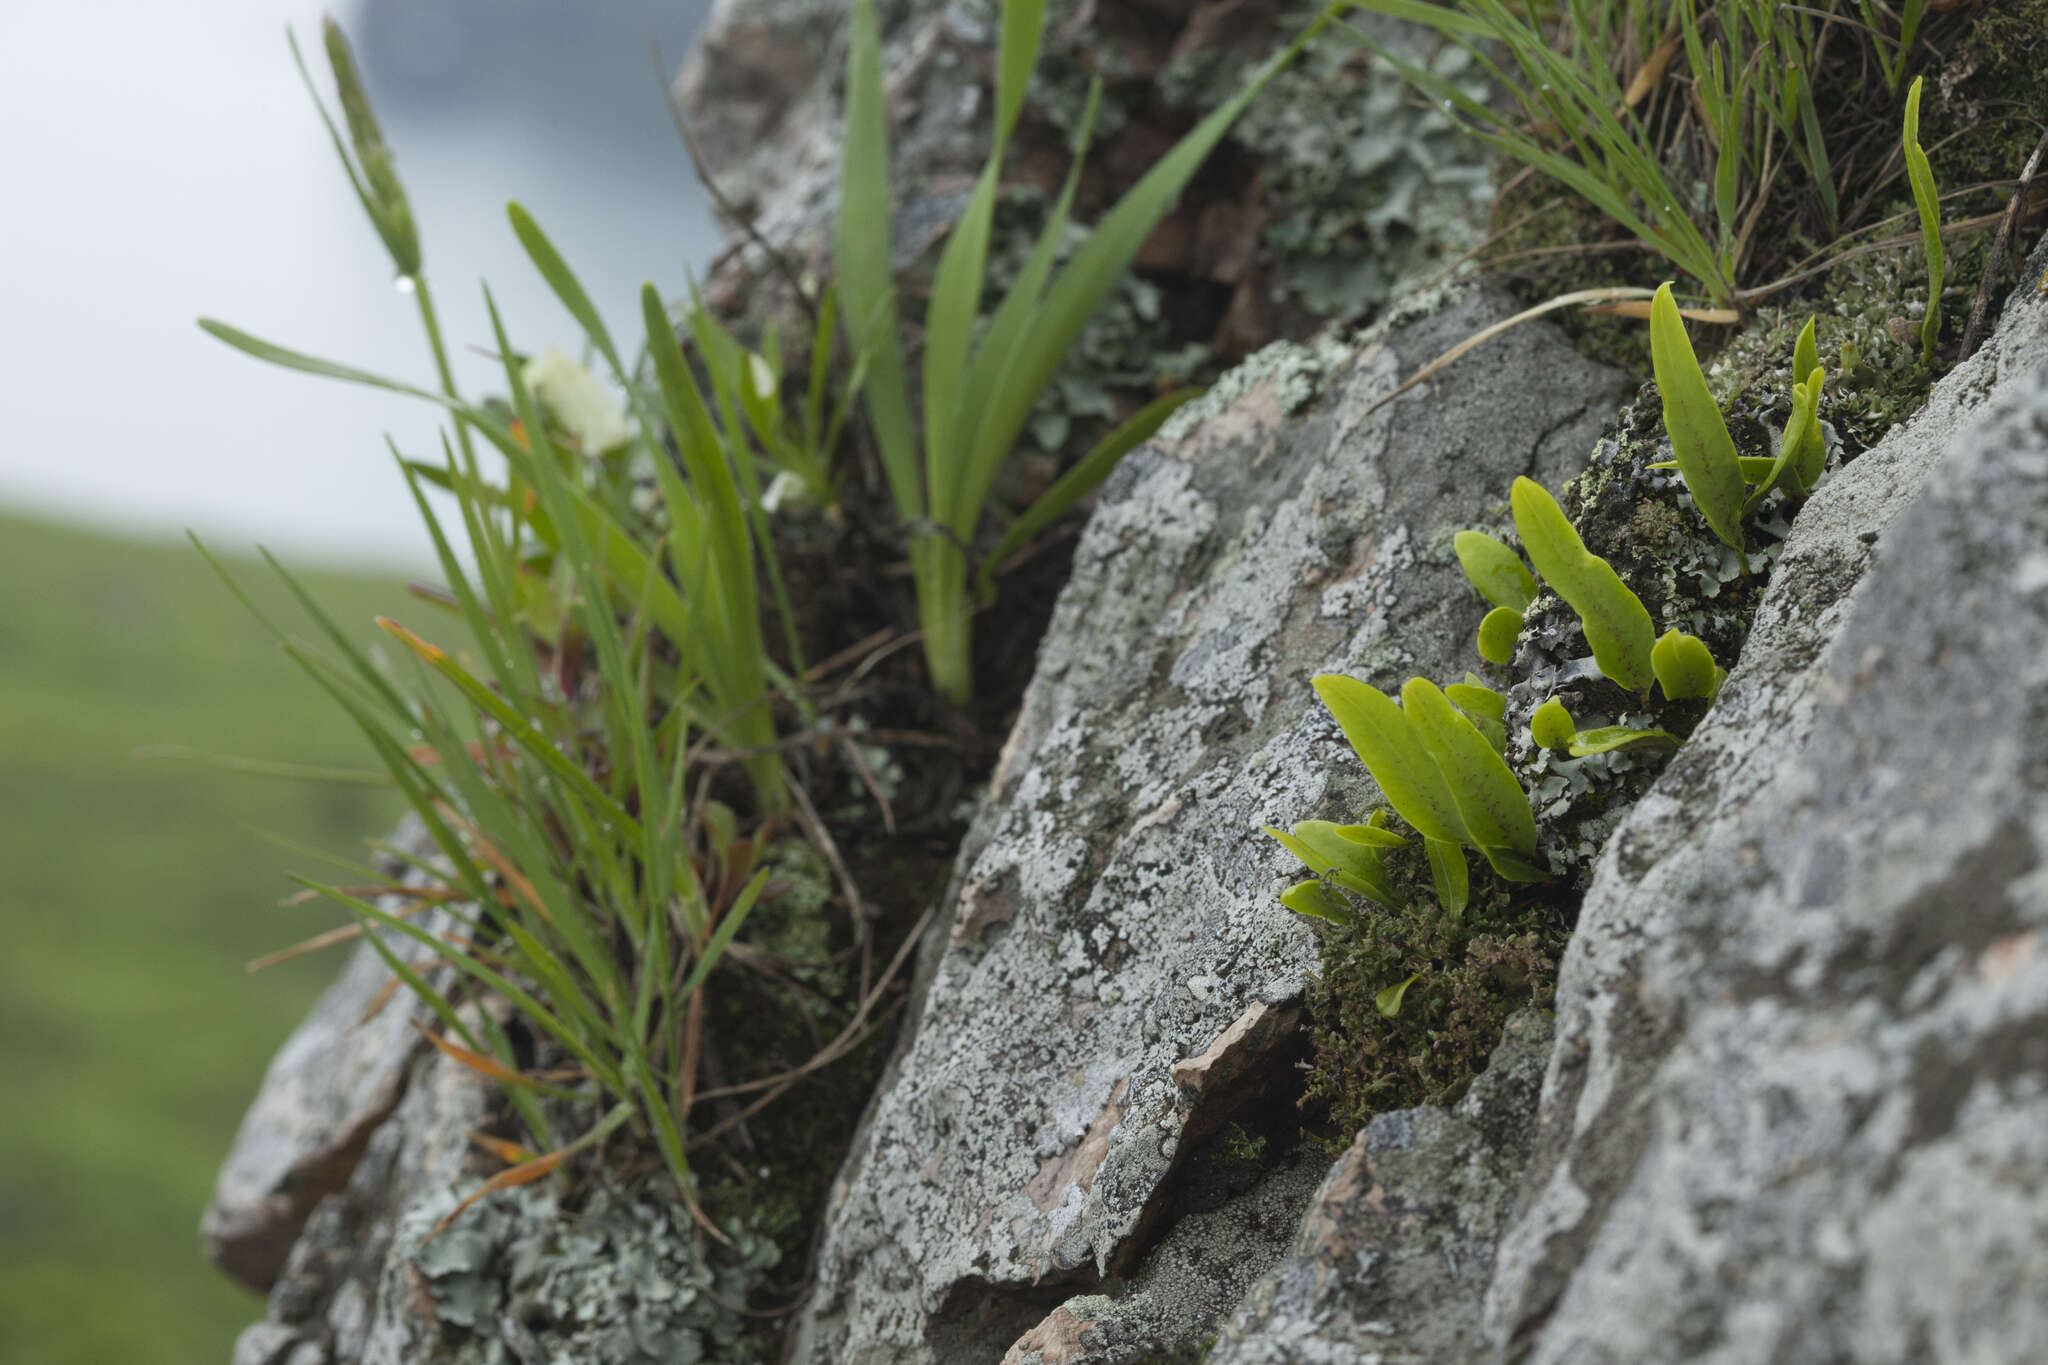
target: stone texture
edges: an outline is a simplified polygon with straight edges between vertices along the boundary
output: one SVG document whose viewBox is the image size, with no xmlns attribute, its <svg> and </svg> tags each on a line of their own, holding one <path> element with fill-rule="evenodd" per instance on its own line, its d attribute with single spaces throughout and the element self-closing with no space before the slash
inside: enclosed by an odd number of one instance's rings
<svg viewBox="0 0 2048 1365">
<path fill-rule="evenodd" d="M 259 1293 L 269 1289 L 308 1216 L 323 1197 L 343 1189 L 376 1129 L 402 1100 L 410 1057 L 421 1043 L 413 1029 L 414 1020 L 428 1017 L 408 993 L 400 992 L 366 1021 L 366 1012 L 386 996 L 392 974 L 368 943 L 352 949 L 345 969 L 275 1056 L 219 1175 L 200 1228 L 207 1255 L 222 1270 Z M 425 853 L 424 829 L 409 821 L 394 838 L 415 853 Z M 388 897 L 382 908 L 395 911 L 398 904 Z"/>
<path fill-rule="evenodd" d="M 1218 1198 L 1194 1190 L 1158 1244 L 1147 1254 L 1140 1269 L 1111 1293 L 1092 1293 L 1071 1297 L 1016 1342 L 1002 1358 L 1002 1365 L 1148 1365 L 1167 1360 L 1195 1360 L 1226 1312 L 1266 1269 L 1286 1253 L 1303 1212 L 1317 1188 L 1328 1158 L 1311 1148 L 1299 1148 L 1244 1191 Z"/>
<path fill-rule="evenodd" d="M 1514 308 L 1502 295 L 1482 290 L 1358 345 L 1276 346 L 1237 371 L 1117 472 L 1089 525 L 987 803 L 962 851 L 954 892 L 923 968 L 916 1021 L 836 1187 L 796 1358 L 844 1362 L 993 1360 L 1047 1314 L 1049 1287 L 1092 1288 L 1139 1263 L 1169 1205 L 1178 1161 L 1221 1121 L 1175 1083 L 1175 1066 L 1203 1056 L 1253 1005 L 1289 1003 L 1317 961 L 1313 937 L 1273 902 L 1289 861 L 1257 825 L 1362 808 L 1368 789 L 1306 683 L 1311 673 L 1341 667 L 1390 686 L 1411 672 L 1456 675 L 1483 604 L 1465 588 L 1448 542 L 1522 472 L 1555 482 L 1575 467 L 1627 386 L 1542 327 L 1516 330 L 1478 362 L 1454 367 L 1422 399 L 1368 413 L 1372 401 L 1450 343 Z"/>
<path fill-rule="evenodd" d="M 1412 97 L 1391 66 L 1332 36 L 1266 89 L 1144 248 L 1139 267 L 1173 276 L 1172 298 L 1128 295 L 1113 302 L 1081 344 L 1099 367 L 1129 368 L 1194 339 L 1230 360 L 1270 338 L 1306 335 L 1320 318 L 1352 318 L 1388 299 L 1400 281 L 1433 270 L 1446 247 L 1472 241 L 1492 192 L 1484 149 L 1458 135 L 1443 112 Z M 992 269 L 1028 250 L 1043 208 L 1064 177 L 1092 75 L 1106 82 L 1079 213 L 1087 223 L 1148 169 L 1199 116 L 1229 100 L 1268 52 L 1307 25 L 1322 7 L 1316 0 L 1250 5 L 1231 0 L 1053 0 L 1026 116 L 1006 171 L 1007 209 L 997 220 Z M 825 271 L 840 168 L 845 0 L 718 0 L 675 85 L 719 188 L 749 216 L 757 233 L 805 268 Z M 893 126 L 898 269 L 928 265 L 961 207 L 986 155 L 997 6 L 991 0 L 896 0 L 878 5 Z M 1362 13 L 1351 19 L 1390 50 L 1481 96 L 1478 69 L 1460 52 L 1413 28 Z M 780 289 L 759 246 L 737 237 L 706 283 L 712 303 L 735 312 Z M 1101 376 L 1070 368 L 1061 381 L 1086 388 Z M 1181 315 L 1170 329 L 1149 329 L 1160 310 Z"/>
<path fill-rule="evenodd" d="M 1423 1107 L 1376 1116 L 1327 1175 L 1309 1210 L 1292 1253 L 1244 1298 L 1208 1359 L 1209 1365 L 1346 1365 L 1350 1362 L 1443 1362 L 1479 1359 L 1484 1352 L 1479 1314 L 1500 1232 L 1507 1224 L 1533 1137 L 1536 1100 L 1552 1042 L 1548 1018 L 1527 1010 L 1513 1019 L 1488 1068 L 1451 1110 Z"/>
<path fill-rule="evenodd" d="M 2016 1361 L 2048 1358 L 2048 883 L 2048 308 L 2033 286 L 2048 261 L 2038 250 L 1993 342 L 1939 383 L 1928 407 L 1821 489 L 1798 519 L 1742 660 L 1709 718 L 1607 845 L 1565 962 L 1526 1210 L 1504 1240 L 1486 1319 L 1499 1357 L 1513 1362 Z"/>
</svg>

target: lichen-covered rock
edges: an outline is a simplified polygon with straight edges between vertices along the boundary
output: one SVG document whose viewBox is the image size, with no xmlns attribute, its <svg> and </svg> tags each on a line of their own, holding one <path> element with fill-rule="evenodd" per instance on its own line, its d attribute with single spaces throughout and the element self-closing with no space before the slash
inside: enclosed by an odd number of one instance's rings
<svg viewBox="0 0 2048 1365">
<path fill-rule="evenodd" d="M 1275 337 L 1308 335 L 1322 318 L 1356 318 L 1387 301 L 1401 284 L 1474 239 L 1492 194 L 1486 150 L 1457 134 L 1444 112 L 1417 100 L 1384 56 L 1365 57 L 1348 37 L 1331 31 L 1261 95 L 1146 244 L 1137 265 L 1172 286 L 1168 293 L 1124 288 L 1092 323 L 1038 425 L 1057 434 L 1060 417 L 1102 415 L 1106 379 L 1144 370 L 1143 383 L 1182 374 L 1210 352 L 1230 361 Z M 1253 5 L 1180 0 L 1111 5 L 1092 0 L 1055 0 L 1048 8 L 1043 56 L 1012 157 L 992 251 L 998 287 L 1003 259 L 1027 252 L 1064 174 L 1091 77 L 1103 77 L 1104 94 L 1078 217 L 1090 223 L 1204 114 L 1228 101 L 1270 52 L 1317 17 L 1319 0 Z M 719 0 L 676 85 L 719 187 L 751 217 L 756 233 L 804 267 L 824 270 L 840 169 L 845 3 L 810 0 Z M 958 213 L 986 152 L 996 11 L 994 0 L 899 0 L 878 6 L 893 124 L 898 269 L 926 268 Z M 1352 19 L 1391 53 L 1483 95 L 1478 67 L 1419 28 L 1360 14 Z M 737 313 L 783 288 L 756 242 L 736 242 L 707 282 L 713 304 Z"/>
<path fill-rule="evenodd" d="M 772 1242 L 735 1227 L 730 1248 L 710 1245 L 672 1198 L 602 1184 L 572 1208 L 564 1208 L 552 1183 L 489 1195 L 436 1234 L 436 1228 L 484 1178 L 472 1165 L 469 1133 L 493 1120 L 495 1088 L 445 1057 L 428 1053 L 412 1065 L 403 1101 L 372 1137 L 345 1190 L 323 1200 L 311 1215 L 271 1289 L 268 1318 L 242 1333 L 233 1365 L 544 1365 L 565 1359 L 602 1365 L 669 1365 L 748 1359 L 738 1348 L 746 1323 L 739 1310 L 777 1256 Z"/>
<path fill-rule="evenodd" d="M 1304 1145 L 1235 1195 L 1180 1213 L 1139 1270 L 1114 1292 L 1072 1296 L 1010 1346 L 1001 1365 L 1149 1365 L 1169 1361 L 1196 1361 L 1226 1312 L 1289 1247 L 1292 1235 L 1319 1183 L 1327 1158 Z"/>
<path fill-rule="evenodd" d="M 1457 676 L 1483 604 L 1465 589 L 1449 543 L 1520 472 L 1555 481 L 1574 469 L 1627 385 L 1543 328 L 1521 328 L 1402 406 L 1367 410 L 1407 372 L 1513 306 L 1482 289 L 1436 315 L 1390 328 L 1361 345 L 1276 346 L 1239 369 L 1117 472 L 1085 534 L 1019 719 L 968 843 L 913 1005 L 914 1026 L 835 1191 L 797 1356 L 807 1362 L 995 1360 L 1062 1299 L 1140 1265 L 1167 1211 L 1181 1159 L 1224 1120 L 1178 1065 L 1202 1057 L 1256 1006 L 1290 1003 L 1316 965 L 1315 937 L 1274 904 L 1289 859 L 1257 826 L 1362 809 L 1370 788 L 1306 683 L 1312 673 L 1339 667 L 1392 687 L 1409 672 Z"/>
<path fill-rule="evenodd" d="M 1546 1079 L 1526 1210 L 1505 1237 L 1487 1307 L 1493 1349 L 1513 1362 L 2035 1360 L 2048 1351 L 2048 884 L 2040 870 L 2048 839 L 2048 304 L 2033 289 L 2048 259 L 2037 252 L 1993 342 L 1937 385 L 1928 407 L 1821 488 L 1794 524 L 1740 664 L 1700 729 L 1607 845 L 1584 904 L 1558 990 L 1558 1041 Z"/>
<path fill-rule="evenodd" d="M 1369 1358 L 1386 1364 L 1475 1360 L 1484 1353 L 1480 1313 L 1498 1237 L 1508 1221 L 1533 1136 L 1537 1095 L 1550 1051 L 1551 1027 L 1543 1013 L 1527 1011 L 1515 1017 L 1487 1069 L 1450 1111 L 1426 1107 L 1375 1116 L 1329 1173 L 1310 1208 L 1292 1255 L 1268 1274 L 1237 1309 L 1208 1360 L 1209 1365 L 1344 1365 Z"/>
<path fill-rule="evenodd" d="M 369 943 L 354 949 L 344 970 L 278 1052 L 224 1162 L 200 1228 L 207 1256 L 222 1270 L 257 1292 L 267 1292 L 315 1205 L 346 1185 L 372 1135 L 402 1100 L 409 1063 L 420 1042 L 412 1026 L 427 1013 L 409 994 L 390 999 L 391 973 Z M 409 820 L 393 841 L 411 852 L 424 853 L 425 828 Z"/>
</svg>

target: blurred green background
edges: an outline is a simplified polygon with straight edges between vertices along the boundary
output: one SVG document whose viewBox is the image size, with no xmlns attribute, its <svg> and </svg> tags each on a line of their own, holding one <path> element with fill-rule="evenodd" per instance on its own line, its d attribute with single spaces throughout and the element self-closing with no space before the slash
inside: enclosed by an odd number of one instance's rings
<svg viewBox="0 0 2048 1365">
<path fill-rule="evenodd" d="M 185 543 L 141 543 L 0 515 L 0 1076 L 0 1361 L 10 1365 L 223 1364 L 235 1335 L 263 1306 L 202 1261 L 196 1228 L 216 1171 L 271 1055 L 342 961 L 337 950 L 250 976 L 245 961 L 340 922 L 330 906 L 281 907 L 287 868 L 317 875 L 326 870 L 244 831 L 245 824 L 355 857 L 396 819 L 401 802 L 390 788 L 308 784 L 131 757 L 137 747 L 168 742 L 219 752 L 368 769 L 370 757 L 343 713 L 311 685 Z M 448 618 L 405 594 L 400 579 L 314 572 L 313 589 L 367 644 L 380 611 L 430 630 Z M 233 561 L 239 576 L 296 623 L 260 565 Z"/>
</svg>

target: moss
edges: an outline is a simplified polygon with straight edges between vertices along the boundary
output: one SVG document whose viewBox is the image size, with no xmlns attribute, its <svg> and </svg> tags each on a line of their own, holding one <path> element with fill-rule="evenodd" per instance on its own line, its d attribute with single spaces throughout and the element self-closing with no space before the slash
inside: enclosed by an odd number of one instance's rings
<svg viewBox="0 0 2048 1365">
<path fill-rule="evenodd" d="M 2048 110 L 2048 0 L 2007 0 L 1995 5 L 1970 6 L 1959 36 L 1929 35 L 1939 54 L 1938 69 L 1928 83 L 1931 107 L 1923 114 L 1923 134 L 1930 133 L 1928 155 L 1938 181 L 1947 189 L 2015 177 L 2042 134 L 2042 110 Z"/>
<path fill-rule="evenodd" d="M 1335 1151 L 1376 1113 L 1418 1105 L 1451 1103 L 1484 1067 L 1510 1015 L 1527 1005 L 1548 1006 L 1569 924 L 1563 908 L 1551 894 L 1524 890 L 1513 894 L 1475 868 L 1473 903 L 1454 921 L 1437 908 L 1419 844 L 1388 858 L 1389 869 L 1408 895 L 1405 909 L 1368 913 L 1354 930 L 1320 925 L 1322 970 L 1306 995 L 1311 1029 L 1310 1070 L 1302 1104 L 1325 1111 L 1332 1130 L 1328 1143 Z M 1373 1001 L 1376 992 L 1418 973 L 1395 1018 L 1382 1017 Z"/>
</svg>

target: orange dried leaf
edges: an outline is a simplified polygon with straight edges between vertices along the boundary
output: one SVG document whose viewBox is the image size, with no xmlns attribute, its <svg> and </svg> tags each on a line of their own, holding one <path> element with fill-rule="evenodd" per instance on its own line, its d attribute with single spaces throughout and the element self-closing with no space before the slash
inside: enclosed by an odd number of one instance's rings
<svg viewBox="0 0 2048 1365">
<path fill-rule="evenodd" d="M 537 1154 L 517 1143 L 477 1131 L 472 1131 L 467 1135 L 473 1144 L 497 1157 L 509 1166 L 517 1166 L 537 1159 Z"/>
<path fill-rule="evenodd" d="M 378 1016 L 389 1003 L 401 983 L 399 978 L 394 975 L 387 980 L 370 1002 L 356 1022 L 358 1028 L 365 1026 Z"/>
<path fill-rule="evenodd" d="M 490 1079 L 503 1083 L 532 1087 L 539 1083 L 492 1058 L 455 1043 L 414 1021 L 414 1026 L 441 1052 L 453 1060 Z"/>
<path fill-rule="evenodd" d="M 1680 43 L 1680 35 L 1674 32 L 1653 51 L 1631 80 L 1624 95 L 1624 108 L 1632 108 L 1642 101 L 1663 77 Z"/>
<path fill-rule="evenodd" d="M 444 662 L 448 657 L 444 651 L 428 642 L 390 618 L 381 616 L 376 618 L 376 624 L 406 645 L 424 661 L 432 665 Z"/>
</svg>

